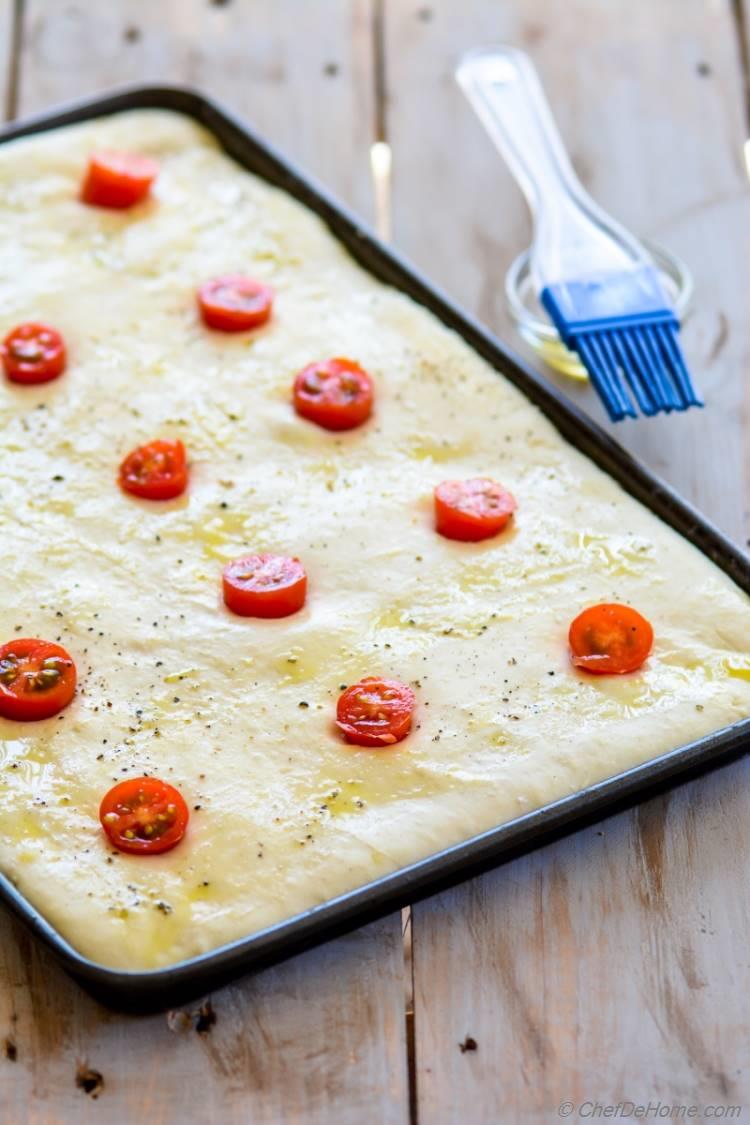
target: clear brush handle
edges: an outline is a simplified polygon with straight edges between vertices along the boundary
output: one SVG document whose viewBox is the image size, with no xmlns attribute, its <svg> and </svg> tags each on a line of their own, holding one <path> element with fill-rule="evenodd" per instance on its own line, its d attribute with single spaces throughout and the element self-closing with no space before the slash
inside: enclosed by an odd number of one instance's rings
<svg viewBox="0 0 750 1125">
<path fill-rule="evenodd" d="M 524 192 L 534 219 L 534 237 L 531 250 L 531 267 L 537 291 L 557 281 L 640 267 L 651 260 L 638 242 L 598 207 L 579 182 L 571 165 L 547 103 L 539 78 L 527 54 L 514 48 L 501 46 L 474 50 L 463 56 L 456 71 L 456 78 Z"/>
</svg>

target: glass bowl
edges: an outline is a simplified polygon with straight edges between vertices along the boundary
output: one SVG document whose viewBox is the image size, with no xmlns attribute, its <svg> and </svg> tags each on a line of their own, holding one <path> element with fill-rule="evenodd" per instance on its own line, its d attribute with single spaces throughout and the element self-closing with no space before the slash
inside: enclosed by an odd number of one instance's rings
<svg viewBox="0 0 750 1125">
<path fill-rule="evenodd" d="M 540 303 L 536 294 L 530 270 L 530 248 L 514 260 L 507 273 L 505 285 L 507 305 L 517 330 L 525 342 L 553 369 L 575 379 L 586 380 L 588 376 L 577 355 L 565 346 Z M 646 242 L 646 246 L 658 269 L 666 292 L 672 303 L 678 318 L 682 323 L 688 311 L 693 292 L 693 281 L 690 272 L 680 259 L 659 246 Z"/>
</svg>

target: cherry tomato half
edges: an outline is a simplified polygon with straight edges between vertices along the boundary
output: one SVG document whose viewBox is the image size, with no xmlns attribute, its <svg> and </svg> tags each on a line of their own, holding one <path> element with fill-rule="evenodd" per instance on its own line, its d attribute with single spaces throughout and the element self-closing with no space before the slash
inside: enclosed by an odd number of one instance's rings
<svg viewBox="0 0 750 1125">
<path fill-rule="evenodd" d="M 651 652 L 653 643 L 653 630 L 651 624 L 635 610 L 625 605 L 604 603 L 586 609 L 572 622 L 569 632 L 569 642 L 572 662 L 575 666 L 595 674 L 622 674 L 639 669 Z"/>
<path fill-rule="evenodd" d="M 436 487 L 434 494 L 436 530 L 445 537 L 462 541 L 478 541 L 495 536 L 505 527 L 517 507 L 516 499 L 498 483 L 488 478 L 475 478 L 464 481 L 445 481 Z"/>
<path fill-rule="evenodd" d="M 189 810 L 179 791 L 171 785 L 154 777 L 141 777 L 122 781 L 109 790 L 102 800 L 99 811 L 100 822 L 111 843 L 120 850 L 132 854 L 157 854 L 172 849 L 183 838 L 189 819 Z"/>
<path fill-rule="evenodd" d="M 0 646 L 0 716 L 19 721 L 33 721 L 49 718 L 64 709 L 72 701 L 76 686 L 76 670 L 74 662 L 66 650 L 58 644 L 38 639 L 19 639 Z"/>
<path fill-rule="evenodd" d="M 298 414 L 328 430 L 341 431 L 358 427 L 370 417 L 373 406 L 373 383 L 371 377 L 354 361 L 344 358 L 333 358 L 326 361 L 308 365 L 295 378 L 293 389 L 293 405 Z"/>
<path fill-rule="evenodd" d="M 205 282 L 198 291 L 198 304 L 203 321 L 210 328 L 225 332 L 239 332 L 259 327 L 270 319 L 275 294 L 271 287 L 251 278 L 240 275 L 229 275 Z"/>
<path fill-rule="evenodd" d="M 124 491 L 143 498 L 158 500 L 172 499 L 182 494 L 187 486 L 188 476 L 185 448 L 181 441 L 156 440 L 133 450 L 121 463 L 119 471 L 119 484 Z"/>
<path fill-rule="evenodd" d="M 156 161 L 142 155 L 105 151 L 91 154 L 81 190 L 81 199 L 87 204 L 104 208 L 125 209 L 139 202 L 147 196 L 159 170 Z"/>
<path fill-rule="evenodd" d="M 381 747 L 394 744 L 405 738 L 410 731 L 415 703 L 415 695 L 411 688 L 399 681 L 368 677 L 347 689 L 338 699 L 336 724 L 349 742 L 365 747 Z"/>
<path fill-rule="evenodd" d="M 62 374 L 66 365 L 66 351 L 63 338 L 57 330 L 43 323 L 28 322 L 17 326 L 5 338 L 0 348 L 0 354 L 7 377 L 12 381 L 23 384 L 38 384 L 48 382 Z"/>
<path fill-rule="evenodd" d="M 264 618 L 279 618 L 288 616 L 300 610 L 305 603 L 307 588 L 307 575 L 299 559 L 269 554 L 259 554 L 244 557 L 229 563 L 223 571 L 223 597 L 226 605 L 234 614 Z"/>
</svg>

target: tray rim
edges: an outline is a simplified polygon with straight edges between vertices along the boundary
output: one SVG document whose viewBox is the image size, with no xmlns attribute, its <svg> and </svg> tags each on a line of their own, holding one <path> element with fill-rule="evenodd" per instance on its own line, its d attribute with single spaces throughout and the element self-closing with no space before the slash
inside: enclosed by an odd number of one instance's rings
<svg viewBox="0 0 750 1125">
<path fill-rule="evenodd" d="M 644 799 L 742 753 L 750 738 L 749 717 L 405 866 L 302 913 L 201 954 L 163 968 L 148 970 L 116 970 L 84 956 L 0 872 L 0 899 L 36 935 L 75 980 L 102 1002 L 120 1010 L 151 1012 L 191 999 L 244 973 L 270 965 L 462 881 Z M 173 84 L 134 84 L 66 103 L 0 127 L 0 144 L 98 117 L 140 108 L 166 109 L 199 121 L 239 164 L 287 192 L 318 214 L 362 267 L 426 307 L 540 408 L 564 438 L 620 484 L 636 499 L 700 550 L 744 592 L 750 594 L 750 560 L 734 543 L 499 340 L 435 286 L 319 184 L 282 155 L 223 103 L 189 86 Z"/>
</svg>

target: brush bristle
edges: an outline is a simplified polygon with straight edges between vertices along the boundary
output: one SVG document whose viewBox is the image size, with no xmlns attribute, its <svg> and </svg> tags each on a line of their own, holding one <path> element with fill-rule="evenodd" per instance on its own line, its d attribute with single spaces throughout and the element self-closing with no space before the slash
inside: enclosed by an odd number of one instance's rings
<svg viewBox="0 0 750 1125">
<path fill-rule="evenodd" d="M 653 324 L 605 331 L 583 333 L 573 339 L 572 344 L 588 371 L 591 381 L 613 421 L 619 421 L 626 417 L 637 417 L 636 406 L 647 417 L 659 412 L 684 411 L 690 407 L 704 405 L 693 387 L 681 350 L 675 326 L 667 324 Z"/>
<path fill-rule="evenodd" d="M 659 412 L 684 411 L 690 407 L 703 405 L 693 386 L 679 343 L 679 324 L 663 293 L 657 273 L 652 267 L 646 266 L 629 271 L 602 275 L 572 282 L 560 282 L 542 289 L 541 299 L 566 345 L 578 353 L 612 421 L 637 416 L 638 411 L 649 417 Z"/>
</svg>

